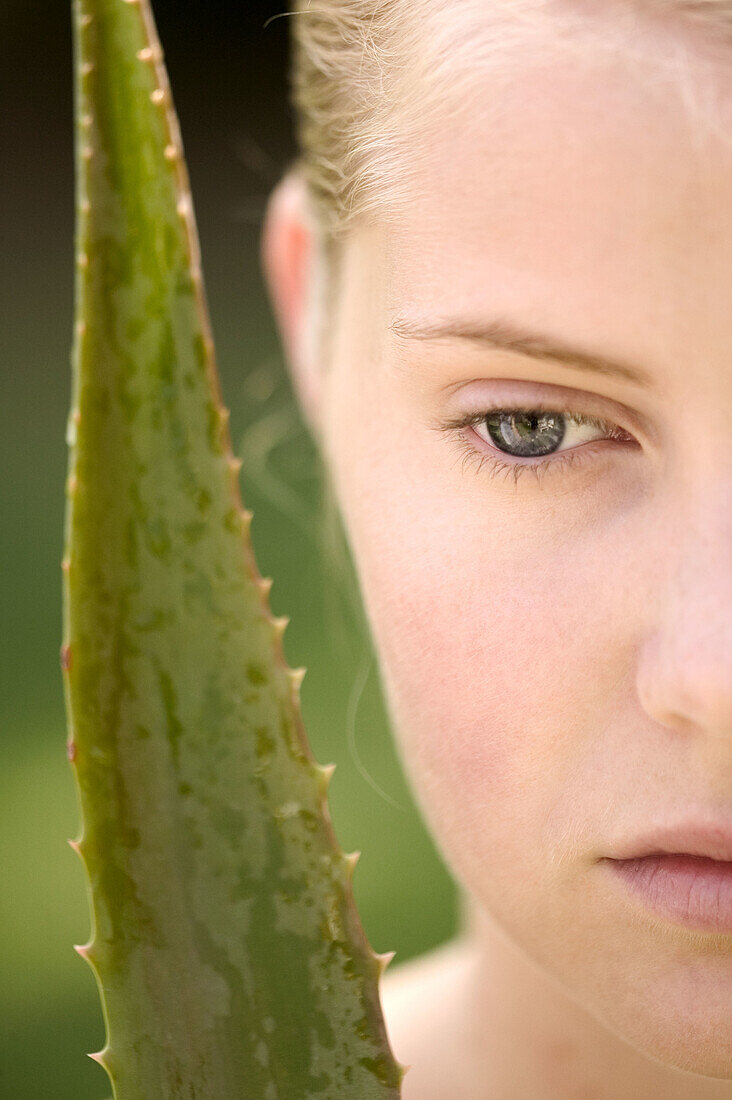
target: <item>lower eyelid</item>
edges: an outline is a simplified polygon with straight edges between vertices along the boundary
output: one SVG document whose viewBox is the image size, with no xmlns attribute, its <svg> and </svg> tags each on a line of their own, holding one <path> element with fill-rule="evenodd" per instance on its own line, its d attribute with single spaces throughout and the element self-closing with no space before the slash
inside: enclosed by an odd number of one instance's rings
<svg viewBox="0 0 732 1100">
<path fill-rule="evenodd" d="M 485 420 L 488 413 L 499 411 L 513 412 L 539 408 L 544 412 L 548 407 L 525 405 L 494 406 L 487 410 L 456 417 L 446 421 L 435 421 L 429 426 L 456 441 L 459 456 L 463 456 L 462 467 L 463 473 L 469 464 L 476 474 L 492 478 L 504 472 L 506 479 L 512 476 L 515 488 L 519 479 L 531 473 L 538 485 L 547 477 L 567 477 L 570 468 L 585 468 L 591 475 L 594 461 L 604 467 L 613 452 L 627 453 L 628 448 L 641 451 L 643 447 L 636 437 L 614 421 L 561 408 L 552 408 L 547 411 L 559 412 L 580 425 L 590 425 L 602 433 L 595 438 L 540 456 L 514 456 L 484 439 L 476 430 Z M 572 483 L 568 481 L 567 488 L 571 489 Z"/>
<path fill-rule="evenodd" d="M 467 431 L 463 430 L 457 433 L 459 443 L 464 456 L 463 467 L 468 460 L 478 463 L 476 472 L 480 473 L 487 464 L 492 470 L 491 477 L 504 471 L 507 479 L 512 474 L 515 485 L 524 472 L 533 472 L 537 482 L 554 473 L 560 474 L 571 466 L 575 467 L 590 461 L 598 449 L 605 450 L 605 444 L 617 444 L 618 441 L 605 437 L 594 440 L 543 456 L 537 456 L 533 459 L 513 456 L 486 443 L 475 431 L 474 427 L 469 426 Z M 640 445 L 630 436 L 628 441 L 620 440 L 624 447 L 629 442 Z M 469 440 L 468 434 L 474 438 L 475 442 Z"/>
</svg>

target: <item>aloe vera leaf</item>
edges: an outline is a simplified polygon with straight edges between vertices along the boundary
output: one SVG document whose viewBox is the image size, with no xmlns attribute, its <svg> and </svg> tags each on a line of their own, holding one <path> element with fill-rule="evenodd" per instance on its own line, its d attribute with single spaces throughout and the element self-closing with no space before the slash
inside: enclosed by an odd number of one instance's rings
<svg viewBox="0 0 732 1100">
<path fill-rule="evenodd" d="M 116 1100 L 166 1098 L 288 1100 L 397 1097 L 405 1071 L 389 1049 L 378 993 L 379 979 L 392 955 L 375 955 L 365 936 L 353 901 L 352 876 L 357 856 L 341 852 L 327 811 L 327 787 L 333 769 L 314 762 L 302 724 L 298 689 L 305 670 L 287 667 L 281 643 L 287 619 L 270 616 L 269 581 L 258 574 L 250 539 L 251 512 L 242 507 L 226 412 L 221 402 L 201 274 L 199 247 L 178 124 L 148 0 L 76 0 L 74 18 L 77 194 L 76 317 L 67 499 L 62 662 L 69 729 L 68 748 L 79 800 L 83 831 L 72 845 L 82 858 L 88 879 L 92 929 L 90 942 L 76 949 L 91 965 L 99 987 L 106 1029 L 105 1048 L 91 1056 L 107 1070 Z"/>
</svg>

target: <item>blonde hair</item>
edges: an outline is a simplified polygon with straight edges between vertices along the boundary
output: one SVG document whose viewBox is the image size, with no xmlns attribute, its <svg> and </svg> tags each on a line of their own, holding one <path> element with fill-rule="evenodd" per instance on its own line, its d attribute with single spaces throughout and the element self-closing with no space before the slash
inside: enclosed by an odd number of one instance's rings
<svg viewBox="0 0 732 1100">
<path fill-rule="evenodd" d="M 295 166 L 304 175 L 320 229 L 329 241 L 341 240 L 355 221 L 409 198 L 416 138 L 436 122 L 435 106 L 448 100 L 451 110 L 470 110 L 470 97 L 463 92 L 477 65 L 488 68 L 495 79 L 513 80 L 518 66 L 545 50 L 545 39 L 535 33 L 550 21 L 559 46 L 582 51 L 590 40 L 617 52 L 619 31 L 623 53 L 682 91 L 687 109 L 702 110 L 708 86 L 701 80 L 699 66 L 691 66 L 689 50 L 727 67 L 732 49 L 732 0 L 486 0 L 298 0 L 291 20 L 292 48 L 291 88 L 300 154 Z M 649 32 L 665 32 L 664 48 L 655 59 L 642 45 Z M 471 68 L 460 63 L 469 56 Z"/>
</svg>

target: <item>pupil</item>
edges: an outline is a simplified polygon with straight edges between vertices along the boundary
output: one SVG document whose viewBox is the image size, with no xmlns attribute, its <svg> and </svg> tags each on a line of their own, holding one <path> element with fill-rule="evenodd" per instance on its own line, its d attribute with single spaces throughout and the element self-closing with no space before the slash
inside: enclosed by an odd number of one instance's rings
<svg viewBox="0 0 732 1100">
<path fill-rule="evenodd" d="M 490 434 L 492 442 L 501 450 L 515 457 L 525 457 L 544 456 L 552 453 L 561 443 L 566 431 L 563 414 L 537 411 L 528 411 L 516 412 L 496 410 L 487 416 L 485 422 Z"/>
</svg>

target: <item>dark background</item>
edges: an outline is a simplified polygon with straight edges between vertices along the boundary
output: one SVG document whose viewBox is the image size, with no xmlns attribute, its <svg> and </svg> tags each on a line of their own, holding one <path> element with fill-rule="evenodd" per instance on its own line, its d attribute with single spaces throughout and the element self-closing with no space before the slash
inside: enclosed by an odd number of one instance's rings
<svg viewBox="0 0 732 1100">
<path fill-rule="evenodd" d="M 64 435 L 70 396 L 69 356 L 73 310 L 73 152 L 70 5 L 56 0 L 2 0 L 0 21 L 0 646 L 0 1097 L 16 1100 L 98 1100 L 111 1092 L 105 1072 L 84 1055 L 104 1046 L 104 1026 L 93 972 L 71 949 L 89 938 L 89 915 L 83 866 L 65 842 L 81 832 L 73 776 L 65 754 L 65 717 L 59 662 L 64 491 L 67 457 Z M 287 80 L 289 18 L 268 19 L 284 9 L 274 4 L 218 0 L 156 0 L 155 9 L 181 124 L 196 208 L 225 403 L 230 407 L 234 448 L 243 458 L 243 498 L 254 511 L 252 535 L 260 573 L 275 578 L 270 600 L 273 614 L 291 616 L 284 642 L 289 665 L 308 668 L 302 689 L 304 720 L 316 760 L 338 764 L 330 790 L 330 808 L 341 848 L 362 850 L 353 891 L 368 939 L 376 951 L 396 950 L 395 966 L 447 939 L 456 929 L 455 890 L 415 810 L 397 759 L 349 562 L 341 574 L 321 544 L 320 487 L 317 457 L 293 401 L 268 300 L 259 270 L 259 233 L 266 197 L 295 153 Z"/>
</svg>

